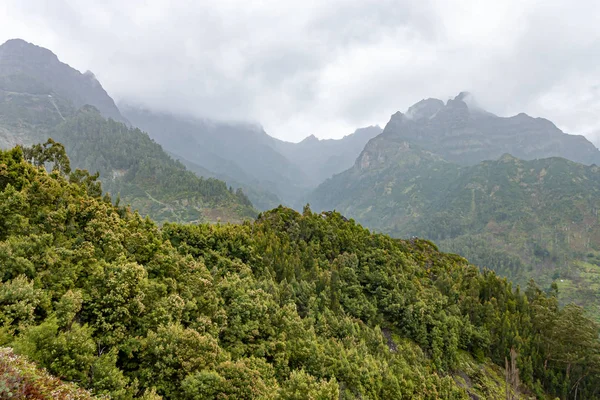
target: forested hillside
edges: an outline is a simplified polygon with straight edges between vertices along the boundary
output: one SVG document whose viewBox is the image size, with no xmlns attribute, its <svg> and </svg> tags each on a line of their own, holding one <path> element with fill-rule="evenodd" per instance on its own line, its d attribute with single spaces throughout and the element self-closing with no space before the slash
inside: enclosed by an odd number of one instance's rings
<svg viewBox="0 0 600 400">
<path fill-rule="evenodd" d="M 599 398 L 600 383 L 600 347 L 598 326 L 586 318 L 578 306 L 557 307 L 556 292 L 544 293 L 532 283 L 520 290 L 488 271 L 481 272 L 461 257 L 440 253 L 432 243 L 422 240 L 400 240 L 372 233 L 337 213 L 313 214 L 307 207 L 302 214 L 286 208 L 277 208 L 241 225 L 157 225 L 102 197 L 92 176 L 81 171 L 68 174 L 68 164 L 58 144 L 48 145 L 45 160 L 33 149 L 25 149 L 25 156 L 37 163 L 51 162 L 55 167 L 51 173 L 27 163 L 20 148 L 0 152 L 0 343 L 65 381 L 72 381 L 96 395 L 109 394 L 114 398 L 217 399 L 433 399 L 506 398 L 504 366 L 507 362 L 510 394 L 519 397 Z"/>
<path fill-rule="evenodd" d="M 256 215 L 251 203 L 241 190 L 234 191 L 229 189 L 225 182 L 212 178 L 202 178 L 189 171 L 180 163 L 174 160 L 143 132 L 138 129 L 129 128 L 121 123 L 105 119 L 92 107 L 84 107 L 73 116 L 57 126 L 51 133 L 54 138 L 63 143 L 75 166 L 80 168 L 99 172 L 106 191 L 120 196 L 121 201 L 130 205 L 144 215 L 149 215 L 156 221 L 240 221 L 245 218 L 251 218 Z"/>
</svg>

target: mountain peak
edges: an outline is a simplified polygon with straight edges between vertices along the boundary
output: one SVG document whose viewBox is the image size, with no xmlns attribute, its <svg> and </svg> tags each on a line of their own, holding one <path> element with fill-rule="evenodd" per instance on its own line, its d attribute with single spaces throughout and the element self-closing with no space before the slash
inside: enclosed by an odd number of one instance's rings
<svg viewBox="0 0 600 400">
<path fill-rule="evenodd" d="M 312 143 L 319 142 L 319 139 L 313 134 L 311 134 L 311 135 L 302 140 L 300 143 Z"/>
<path fill-rule="evenodd" d="M 21 39 L 11 39 L 0 46 L 0 84 L 3 89 L 23 93 L 50 93 L 71 103 L 76 109 L 88 104 L 94 105 L 106 118 L 112 118 L 117 121 L 128 122 L 120 113 L 113 100 L 107 93 L 93 74 L 88 71 L 83 74 L 79 71 L 60 61 L 58 57 L 51 51 Z"/>
<path fill-rule="evenodd" d="M 444 107 L 443 101 L 433 98 L 427 98 L 429 99 L 424 99 L 416 103 L 408 109 L 405 116 L 409 119 L 414 119 L 416 120 L 426 118 L 431 118 L 436 115 L 439 110 Z"/>
<path fill-rule="evenodd" d="M 505 163 L 510 162 L 514 162 L 520 160 L 509 153 L 504 153 L 498 160 Z"/>
<path fill-rule="evenodd" d="M 37 61 L 45 60 L 47 62 L 58 62 L 58 57 L 50 50 L 36 45 L 19 38 L 7 40 L 4 44 L 0 45 L 0 56 L 5 57 L 16 57 L 30 59 Z"/>
<path fill-rule="evenodd" d="M 471 93 L 467 91 L 462 91 L 453 99 L 455 100 L 459 100 L 464 101 L 471 97 L 473 97 Z"/>
</svg>

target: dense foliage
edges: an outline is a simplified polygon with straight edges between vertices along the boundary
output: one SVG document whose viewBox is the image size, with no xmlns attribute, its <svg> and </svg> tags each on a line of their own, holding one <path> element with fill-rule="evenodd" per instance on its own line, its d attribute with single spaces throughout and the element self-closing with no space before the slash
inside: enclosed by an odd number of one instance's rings
<svg viewBox="0 0 600 400">
<path fill-rule="evenodd" d="M 488 398 L 504 398 L 502 383 L 495 386 L 488 372 L 495 368 L 473 368 L 471 359 L 503 365 L 512 348 L 516 350 L 522 388 L 543 397 L 544 391 L 566 398 L 596 398 L 600 385 L 600 346 L 597 327 L 576 306 L 559 309 L 554 293 L 547 295 L 532 284 L 523 293 L 489 271 L 481 273 L 462 258 L 438 252 L 434 245 L 424 240 L 403 241 L 371 233 L 336 213 L 314 215 L 307 207 L 302 215 L 284 207 L 262 214 L 257 221 L 236 225 L 190 225 L 166 224 L 163 228 L 102 198 L 88 173 L 81 171 L 67 175 L 56 167 L 51 173 L 25 162 L 21 148 L 0 152 L 0 345 L 9 346 L 63 380 L 76 382 L 94 393 L 126 399 L 136 396 L 194 399 L 320 399 L 389 398 L 466 399 L 470 394 Z"/>
<path fill-rule="evenodd" d="M 346 171 L 321 185 L 310 200 L 320 209 L 335 209 L 374 229 L 399 237 L 417 236 L 435 241 L 443 250 L 458 253 L 477 265 L 490 268 L 524 286 L 531 277 L 547 290 L 553 282 L 558 284 L 561 303 L 576 301 L 600 322 L 600 309 L 598 305 L 600 283 L 600 216 L 600 167 L 587 166 L 559 158 L 525 161 L 506 155 L 499 160 L 485 161 L 470 167 L 460 167 L 392 136 L 377 137 L 383 147 L 365 151 L 353 169 Z"/>
</svg>

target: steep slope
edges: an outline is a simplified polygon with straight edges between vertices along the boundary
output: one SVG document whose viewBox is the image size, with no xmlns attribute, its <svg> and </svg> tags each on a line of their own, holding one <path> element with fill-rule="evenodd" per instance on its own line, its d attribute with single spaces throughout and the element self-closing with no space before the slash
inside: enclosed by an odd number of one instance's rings
<svg viewBox="0 0 600 400">
<path fill-rule="evenodd" d="M 226 123 L 150 111 L 126 105 L 121 105 L 124 115 L 135 125 L 148 132 L 153 139 L 191 168 L 197 171 L 208 170 L 210 175 L 224 180 L 244 189 L 253 203 L 260 209 L 268 209 L 283 203 L 298 208 L 304 204 L 306 194 L 324 180 L 350 167 L 367 142 L 382 131 L 378 126 L 363 128 L 339 140 L 319 140 L 312 136 L 299 143 L 281 141 L 266 134 L 261 128 L 249 125 Z"/>
<path fill-rule="evenodd" d="M 105 190 L 111 193 L 118 194 L 123 202 L 158 221 L 185 221 L 189 222 L 208 221 L 224 221 L 237 222 L 255 215 L 252 204 L 240 190 L 236 192 L 230 191 L 224 182 L 213 178 L 200 178 L 170 157 L 141 130 L 129 128 L 122 123 L 104 119 L 92 106 L 85 106 L 74 115 L 63 122 L 51 131 L 51 136 L 56 140 L 63 143 L 75 167 L 99 172 Z"/>
<path fill-rule="evenodd" d="M 372 126 L 358 129 L 353 133 L 341 139 L 327 139 L 321 140 L 312 135 L 298 143 L 275 140 L 275 147 L 286 157 L 301 169 L 308 177 L 310 185 L 315 187 L 326 179 L 351 167 L 358 156 L 361 152 L 368 141 L 382 132 L 382 129 L 378 126 Z"/>
<path fill-rule="evenodd" d="M 274 139 L 269 136 L 259 127 L 248 125 L 216 122 L 149 111 L 123 105 L 123 112 L 133 124 L 148 132 L 151 137 L 169 151 L 222 177 L 250 186 L 265 193 L 264 197 L 277 197 L 289 204 L 293 202 L 307 190 L 307 179 L 304 173 L 273 147 Z"/>
<path fill-rule="evenodd" d="M 542 118 L 533 118 L 525 114 L 520 114 L 507 118 L 498 117 L 477 107 L 469 94 L 463 92 L 445 104 L 441 100 L 433 99 L 422 100 L 409 108 L 405 115 L 399 112 L 392 116 L 384 131 L 384 135 L 399 137 L 411 143 L 441 156 L 448 161 L 464 165 L 471 165 L 484 160 L 496 159 L 506 153 L 521 159 L 530 160 L 539 158 L 560 157 L 588 165 L 595 163 L 600 165 L 600 151 L 583 136 L 566 134 L 560 130 L 551 122 Z"/>
<path fill-rule="evenodd" d="M 203 179 L 186 170 L 182 164 L 174 161 L 146 134 L 113 119 L 105 119 L 95 106 L 103 107 L 111 113 L 109 105 L 114 103 L 99 85 L 90 88 L 80 79 L 84 76 L 61 62 L 50 51 L 17 40 L 8 42 L 1 47 L 0 61 L 5 79 L 0 87 L 0 147 L 8 148 L 18 144 L 27 146 L 44 142 L 50 137 L 63 143 L 71 155 L 74 168 L 82 168 L 100 172 L 105 188 L 115 195 L 121 193 L 121 200 L 130 204 L 144 215 L 150 215 L 158 221 L 238 221 L 256 214 L 244 193 L 230 191 L 224 182 L 213 179 Z M 86 99 L 96 103 L 78 108 L 75 104 Z M 16 85 L 15 75 L 19 77 L 20 86 Z"/>
<path fill-rule="evenodd" d="M 364 225 L 375 229 L 393 232 L 397 228 L 421 216 L 427 205 L 446 189 L 451 182 L 459 176 L 460 167 L 445 161 L 438 156 L 415 147 L 397 137 L 380 136 L 370 142 L 357 160 L 352 168 L 324 182 L 309 197 L 310 204 L 317 210 L 326 210 L 335 209 L 345 215 L 355 218 Z"/>
<path fill-rule="evenodd" d="M 111 118 L 117 121 L 127 122 L 120 113 L 113 100 L 106 92 L 93 74 L 89 71 L 83 74 L 60 61 L 54 53 L 47 49 L 33 45 L 20 39 L 12 39 L 0 46 L 0 89 L 8 92 L 25 93 L 35 95 L 54 95 L 70 101 L 76 109 L 87 104 L 93 105 L 107 118 Z"/>
<path fill-rule="evenodd" d="M 225 181 L 234 189 L 241 189 L 251 202 L 254 207 L 259 210 L 265 210 L 277 207 L 282 204 L 281 199 L 273 193 L 267 190 L 248 184 L 240 183 L 226 175 L 216 173 L 171 152 L 170 156 L 179 161 L 189 170 L 201 177 L 208 178 L 213 178 Z"/>
<path fill-rule="evenodd" d="M 90 185 L 56 170 L 50 173 L 25 162 L 21 148 L 0 152 L 0 305 L 0 342 L 62 380 L 74 382 L 96 395 L 125 399 L 150 393 L 146 398 L 185 399 L 415 399 L 524 398 L 557 396 L 595 399 L 600 382 L 600 347 L 598 326 L 584 317 L 579 307 L 558 308 L 553 294 L 546 295 L 532 283 L 525 292 L 512 290 L 510 283 L 491 272 L 481 273 L 461 257 L 440 253 L 432 243 L 422 240 L 403 241 L 372 233 L 336 213 L 314 214 L 307 209 L 301 214 L 283 207 L 264 213 L 255 222 L 238 225 L 157 225 L 113 204 L 90 189 Z M 513 366 L 505 374 L 502 369 L 508 356 Z"/>
</svg>

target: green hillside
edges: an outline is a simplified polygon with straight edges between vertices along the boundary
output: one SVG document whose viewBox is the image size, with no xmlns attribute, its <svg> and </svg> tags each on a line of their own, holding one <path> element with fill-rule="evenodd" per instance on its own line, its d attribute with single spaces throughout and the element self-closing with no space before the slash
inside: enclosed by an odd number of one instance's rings
<svg viewBox="0 0 600 400">
<path fill-rule="evenodd" d="M 399 240 L 369 231 L 335 213 L 314 214 L 307 209 L 301 214 L 286 208 L 277 208 L 241 225 L 158 225 L 104 199 L 90 177 L 81 172 L 67 175 L 68 165 L 58 145 L 48 146 L 50 158 L 32 157 L 40 162 L 56 160 L 52 174 L 25 162 L 21 148 L 0 152 L 0 346 L 9 347 L 63 381 L 72 381 L 96 394 L 125 399 L 155 392 L 166 399 L 433 399 L 506 398 L 503 366 L 508 358 L 510 393 L 519 398 L 599 398 L 600 358 L 599 328 L 576 305 L 558 309 L 555 293 L 546 294 L 531 283 L 525 291 L 514 290 L 507 281 L 488 271 L 482 273 L 460 256 L 440 253 L 432 243 L 422 240 Z M 27 158 L 37 153 L 27 150 Z"/>
<path fill-rule="evenodd" d="M 63 143 L 75 166 L 86 170 L 99 172 L 105 190 L 111 193 L 120 195 L 121 201 L 160 222 L 165 221 L 238 221 L 256 216 L 250 202 L 241 190 L 234 192 L 229 190 L 225 182 L 212 178 L 204 179 L 187 170 L 183 165 L 166 154 L 161 147 L 138 129 L 129 128 L 121 123 L 105 119 L 91 106 L 83 108 L 70 118 L 58 125 L 51 133 L 54 138 Z"/>
<path fill-rule="evenodd" d="M 396 237 L 422 237 L 435 241 L 445 250 L 463 255 L 476 265 L 490 268 L 524 286 L 531 277 L 547 289 L 554 282 L 558 285 L 560 300 L 564 303 L 573 301 L 585 307 L 595 318 L 600 319 L 599 297 L 600 293 L 600 217 L 600 167 L 586 166 L 560 158 L 525 161 L 506 155 L 495 161 L 486 161 L 471 167 L 463 167 L 447 162 L 435 155 L 412 145 L 395 136 L 381 136 L 376 144 L 365 150 L 353 168 L 326 182 L 317 189 L 310 202 L 320 209 L 334 209 L 368 226 Z"/>
</svg>

